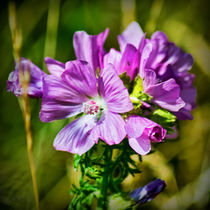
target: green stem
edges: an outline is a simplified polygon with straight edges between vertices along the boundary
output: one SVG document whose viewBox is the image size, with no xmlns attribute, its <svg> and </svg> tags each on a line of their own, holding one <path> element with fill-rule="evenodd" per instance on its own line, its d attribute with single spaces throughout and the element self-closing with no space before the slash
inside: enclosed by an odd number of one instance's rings
<svg viewBox="0 0 210 210">
<path fill-rule="evenodd" d="M 107 194 L 109 183 L 110 178 L 112 175 L 112 170 L 110 170 L 111 161 L 112 155 L 112 150 L 108 145 L 104 146 L 106 147 L 104 153 L 105 158 L 104 159 L 105 163 L 104 170 L 102 178 L 101 185 L 100 197 L 98 202 L 98 206 L 102 208 L 103 210 L 106 209 L 107 209 Z"/>
</svg>

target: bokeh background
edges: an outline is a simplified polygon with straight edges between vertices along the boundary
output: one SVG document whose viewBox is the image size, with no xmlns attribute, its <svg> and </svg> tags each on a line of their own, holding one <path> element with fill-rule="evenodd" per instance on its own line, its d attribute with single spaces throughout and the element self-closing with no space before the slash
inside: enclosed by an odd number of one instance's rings
<svg viewBox="0 0 210 210">
<path fill-rule="evenodd" d="M 178 0 L 174 1 L 168 0 L 95 0 L 91 1 L 85 0 L 16 0 L 19 25 L 22 31 L 23 43 L 21 55 L 32 60 L 37 65 L 47 72 L 44 62 L 44 57 L 49 56 L 63 62 L 75 59 L 72 40 L 74 32 L 78 30 L 84 30 L 91 34 L 98 34 L 108 27 L 110 32 L 105 45 L 107 51 L 112 47 L 119 49 L 117 37 L 132 20 L 137 20 L 148 37 L 156 30 L 163 30 L 171 40 L 187 52 L 193 55 L 195 62 L 191 71 L 196 75 L 194 84 L 197 88 L 197 107 L 193 112 L 194 120 L 179 122 L 179 137 L 174 140 L 168 140 L 164 143 L 156 146 L 156 152 L 143 158 L 143 162 L 138 166 L 143 173 L 134 178 L 128 176 L 123 186 L 123 190 L 132 190 L 147 183 L 155 178 L 160 178 L 166 181 L 167 187 L 164 192 L 151 202 L 142 206 L 141 209 L 162 209 L 169 210 L 173 209 L 186 210 L 210 209 L 210 99 L 210 8 L 208 0 Z M 0 75 L 0 124 L 0 209 L 35 209 L 31 178 L 26 148 L 26 141 L 22 116 L 16 96 L 6 92 L 6 81 L 10 72 L 14 69 L 14 62 L 12 51 L 12 45 L 8 23 L 8 1 L 1 1 L 0 14 L 0 62 L 1 66 Z M 63 152 L 55 151 L 52 145 L 54 138 L 61 128 L 68 123 L 68 119 L 49 123 L 43 123 L 39 121 L 40 100 L 31 100 L 32 122 L 34 141 L 34 152 L 37 171 L 41 209 L 58 210 L 67 209 L 70 199 L 69 190 L 72 183 L 78 184 L 79 173 L 74 171 L 72 167 L 73 158 L 71 154 Z"/>
</svg>

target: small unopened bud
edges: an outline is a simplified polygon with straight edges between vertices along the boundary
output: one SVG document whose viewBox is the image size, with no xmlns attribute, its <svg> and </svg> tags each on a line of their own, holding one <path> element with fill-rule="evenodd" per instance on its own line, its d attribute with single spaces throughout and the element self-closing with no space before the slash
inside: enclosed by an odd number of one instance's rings
<svg viewBox="0 0 210 210">
<path fill-rule="evenodd" d="M 138 188 L 133 191 L 130 195 L 133 200 L 136 201 L 136 204 L 142 204 L 150 201 L 154 198 L 161 192 L 163 191 L 166 186 L 166 182 L 160 179 L 156 179 L 143 187 Z"/>
</svg>

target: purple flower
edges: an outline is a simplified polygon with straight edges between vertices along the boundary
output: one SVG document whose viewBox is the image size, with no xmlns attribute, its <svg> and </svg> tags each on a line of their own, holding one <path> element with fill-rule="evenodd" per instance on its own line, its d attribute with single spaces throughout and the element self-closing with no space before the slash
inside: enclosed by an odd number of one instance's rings
<svg viewBox="0 0 210 210">
<path fill-rule="evenodd" d="M 144 34 L 142 30 L 137 22 L 133 21 L 134 22 L 131 22 L 122 34 L 118 36 L 118 40 L 120 47 L 121 52 L 124 52 L 125 48 L 126 48 L 127 44 L 131 44 L 133 46 L 137 49 L 140 47 L 142 39 L 144 38 Z"/>
<path fill-rule="evenodd" d="M 151 148 L 151 142 L 161 142 L 164 138 L 166 134 L 166 130 L 164 129 L 158 124 L 146 118 L 134 115 L 131 115 L 131 116 L 127 118 L 125 128 L 126 132 L 127 132 L 129 144 L 132 148 L 136 152 L 141 155 L 145 155 L 150 152 Z"/>
<path fill-rule="evenodd" d="M 144 45 L 145 35 L 142 31 L 140 27 L 137 22 L 132 22 L 122 34 L 118 36 L 118 41 L 120 45 L 120 52 L 112 48 L 109 53 L 107 53 L 104 57 L 104 66 L 105 66 L 110 63 L 114 65 L 119 75 L 125 72 L 130 78 L 132 80 L 134 79 L 138 72 L 140 62 L 140 58 L 141 54 L 140 53 Z"/>
<path fill-rule="evenodd" d="M 145 38 L 145 36 L 137 22 L 132 22 L 121 35 L 118 36 L 118 41 L 120 45 L 121 52 L 111 49 L 109 53 L 104 56 L 104 66 L 110 63 L 114 65 L 118 73 L 121 74 L 125 71 L 132 81 L 138 73 L 143 81 L 144 91 L 146 93 L 152 97 L 151 101 L 160 106 L 173 112 L 180 119 L 192 119 L 190 112 L 195 106 L 196 91 L 192 84 L 194 77 L 193 75 L 188 73 L 188 71 L 191 67 L 193 62 L 192 55 L 185 53 L 173 43 L 169 42 L 165 34 L 161 32 L 154 33 L 151 40 Z"/>
<path fill-rule="evenodd" d="M 158 80 L 154 71 L 150 69 L 146 69 L 144 72 L 144 76 L 143 83 L 144 92 L 152 96 L 152 102 L 170 111 L 176 112 L 178 111 L 185 106 L 185 102 L 183 100 L 180 96 L 180 88 L 178 84 L 176 82 L 174 78 L 171 78 L 167 80 L 162 82 L 158 82 Z"/>
<path fill-rule="evenodd" d="M 62 63 L 49 57 L 45 57 L 45 63 L 49 72 L 51 72 L 49 73 L 58 77 L 60 77 L 63 72 L 64 72 L 65 68 L 65 64 Z"/>
<path fill-rule="evenodd" d="M 168 81 L 172 79 L 174 80 L 174 85 L 176 82 L 177 89 L 180 93 L 180 97 L 184 102 L 184 106 L 177 110 L 172 110 L 168 108 L 169 110 L 174 112 L 177 117 L 182 120 L 189 119 L 193 118 L 190 111 L 195 108 L 196 89 L 192 85 L 194 79 L 194 75 L 188 73 L 193 63 L 193 59 L 191 55 L 183 52 L 182 50 L 173 43 L 168 41 L 167 36 L 162 32 L 157 32 L 153 33 L 151 40 L 148 40 L 145 46 L 146 47 L 150 46 L 150 51 L 149 55 L 144 63 L 144 65 L 140 66 L 140 73 L 143 68 L 144 73 L 149 69 L 155 72 L 156 78 L 159 83 L 163 83 Z"/>
<path fill-rule="evenodd" d="M 130 193 L 131 198 L 137 203 L 135 204 L 142 204 L 150 201 L 154 198 L 161 192 L 163 191 L 166 186 L 166 182 L 160 179 L 156 179 L 143 187 L 138 188 L 134 190 L 134 191 Z"/>
<path fill-rule="evenodd" d="M 28 70 L 30 73 L 30 81 L 27 90 L 27 92 L 30 97 L 41 98 L 42 96 L 42 79 L 45 74 L 42 70 L 41 70 L 29 60 L 25 58 L 21 58 L 21 62 L 19 64 L 17 63 L 14 71 L 10 73 L 7 83 L 7 89 L 8 93 L 10 91 L 18 97 L 22 95 L 23 94 L 23 90 L 20 83 L 19 78 L 19 72 L 20 64 L 24 75 Z"/>
<path fill-rule="evenodd" d="M 73 39 L 73 43 L 75 51 L 76 56 L 78 60 L 82 60 L 88 62 L 93 69 L 96 70 L 99 66 L 102 70 L 103 66 L 103 58 L 105 54 L 105 50 L 103 49 L 103 45 L 105 41 L 109 31 L 109 29 L 106 29 L 105 31 L 97 35 L 89 35 L 84 31 L 79 31 L 75 32 Z"/>
<path fill-rule="evenodd" d="M 98 79 L 96 78 L 95 71 L 86 61 L 71 61 L 66 63 L 64 72 L 58 77 L 53 75 L 45 76 L 43 80 L 43 92 L 42 105 L 40 113 L 40 119 L 44 122 L 49 122 L 55 120 L 71 117 L 80 114 L 84 115 L 75 120 L 62 129 L 56 137 L 54 143 L 54 147 L 58 150 L 62 150 L 81 155 L 90 149 L 98 140 L 100 138 L 110 145 L 120 143 L 126 135 L 125 129 L 124 127 L 125 123 L 122 117 L 117 113 L 122 113 L 130 111 L 133 107 L 127 90 L 111 65 L 101 71 Z"/>
</svg>

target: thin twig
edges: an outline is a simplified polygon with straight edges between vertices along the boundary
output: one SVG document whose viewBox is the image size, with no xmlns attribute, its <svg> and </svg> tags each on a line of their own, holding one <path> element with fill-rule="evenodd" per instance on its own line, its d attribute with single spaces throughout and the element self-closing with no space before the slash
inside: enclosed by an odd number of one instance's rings
<svg viewBox="0 0 210 210">
<path fill-rule="evenodd" d="M 22 109 L 25 127 L 27 144 L 27 150 L 28 154 L 29 162 L 32 178 L 33 187 L 35 199 L 36 207 L 37 210 L 39 210 L 39 199 L 37 183 L 36 178 L 36 173 L 34 159 L 32 145 L 33 147 L 33 140 L 31 128 L 31 115 L 30 110 L 29 99 L 27 93 L 28 84 L 30 80 L 30 69 L 26 69 L 26 72 L 23 72 L 23 69 L 21 63 L 21 58 L 20 54 L 21 44 L 22 39 L 21 36 L 20 31 L 18 30 L 16 18 L 16 10 L 15 5 L 13 2 L 9 4 L 9 20 L 12 37 L 13 49 L 14 57 L 16 62 L 18 66 L 19 74 L 19 79 L 23 92 L 22 98 L 21 96 L 19 102 L 19 103 Z"/>
</svg>

